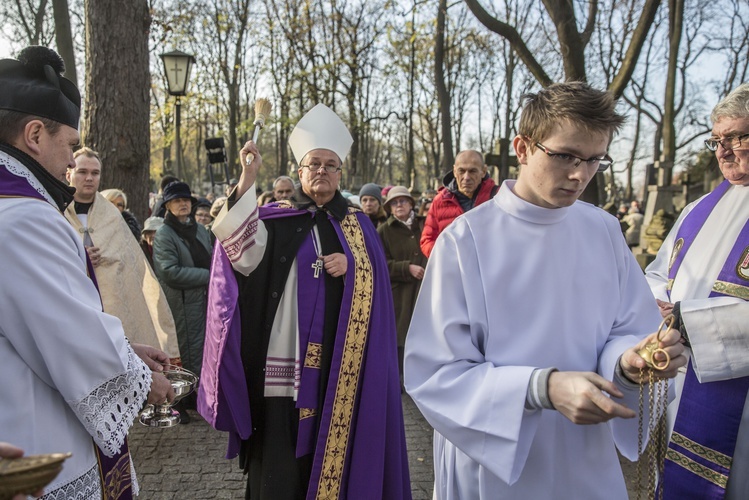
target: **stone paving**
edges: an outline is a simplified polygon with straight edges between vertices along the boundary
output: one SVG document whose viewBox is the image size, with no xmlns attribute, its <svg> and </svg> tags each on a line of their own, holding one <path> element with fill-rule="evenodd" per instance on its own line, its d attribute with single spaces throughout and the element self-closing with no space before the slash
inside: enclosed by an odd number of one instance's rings
<svg viewBox="0 0 749 500">
<path fill-rule="evenodd" d="M 227 438 L 225 433 L 213 430 L 195 411 L 189 411 L 192 421 L 188 424 L 165 429 L 151 429 L 136 423 L 131 429 L 129 443 L 141 491 L 139 500 L 208 499 L 244 499 L 245 478 L 238 468 L 237 459 L 225 460 Z M 404 394 L 403 399 L 405 426 L 410 469 L 413 500 L 428 500 L 432 498 L 433 476 L 432 443 L 432 430 L 409 397 Z"/>
<path fill-rule="evenodd" d="M 244 499 L 245 478 L 238 468 L 236 459 L 228 460 L 224 458 L 227 440 L 226 434 L 212 429 L 195 411 L 189 411 L 193 422 L 166 429 L 149 429 L 136 423 L 131 430 L 129 443 L 141 490 L 140 500 L 202 499 Z M 403 402 L 405 427 L 413 500 L 428 500 L 432 498 L 433 482 L 432 429 L 422 416 L 409 396 L 403 395 Z M 634 487 L 637 465 L 621 458 L 621 461 L 631 498 L 637 498 Z"/>
</svg>

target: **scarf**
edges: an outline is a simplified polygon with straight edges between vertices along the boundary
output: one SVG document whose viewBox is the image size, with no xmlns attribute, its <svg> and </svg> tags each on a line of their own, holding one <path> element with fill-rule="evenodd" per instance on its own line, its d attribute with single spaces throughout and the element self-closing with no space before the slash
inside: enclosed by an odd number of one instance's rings
<svg viewBox="0 0 749 500">
<path fill-rule="evenodd" d="M 191 218 L 185 223 L 180 222 L 171 212 L 167 211 L 165 216 L 164 223 L 172 228 L 177 234 L 187 245 L 195 267 L 207 269 L 210 269 L 210 265 L 211 257 L 207 249 L 197 239 L 197 223 Z"/>
</svg>

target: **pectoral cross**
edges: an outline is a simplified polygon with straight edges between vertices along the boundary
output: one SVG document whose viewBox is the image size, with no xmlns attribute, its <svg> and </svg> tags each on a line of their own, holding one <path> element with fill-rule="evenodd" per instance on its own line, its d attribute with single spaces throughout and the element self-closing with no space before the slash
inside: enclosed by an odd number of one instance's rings
<svg viewBox="0 0 749 500">
<path fill-rule="evenodd" d="M 311 267 L 314 271 L 314 278 L 319 278 L 320 272 L 322 271 L 323 267 L 323 262 L 321 258 L 318 258 L 311 266 Z"/>
</svg>

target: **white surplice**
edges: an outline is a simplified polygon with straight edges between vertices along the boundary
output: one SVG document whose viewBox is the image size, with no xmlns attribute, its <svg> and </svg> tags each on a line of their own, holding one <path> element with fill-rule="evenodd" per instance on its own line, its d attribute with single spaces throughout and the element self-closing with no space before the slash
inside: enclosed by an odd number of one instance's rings
<svg viewBox="0 0 749 500">
<path fill-rule="evenodd" d="M 670 300 L 666 293 L 669 262 L 678 231 L 685 217 L 704 197 L 685 207 L 660 249 L 656 258 L 647 268 L 646 276 L 656 298 L 671 302 L 681 302 L 681 314 L 692 346 L 691 355 L 698 380 L 703 383 L 749 376 L 749 301 L 731 297 L 707 298 L 740 232 L 749 219 L 749 186 L 731 186 L 710 214 L 688 250 L 674 280 Z M 749 499 L 749 397 L 743 411 L 726 499 Z M 673 426 L 684 381 L 684 369 L 675 382 L 677 398 L 669 405 L 669 425 Z"/>
<path fill-rule="evenodd" d="M 59 475 L 45 489 L 45 498 L 101 498 L 101 488 L 94 450 L 94 442 L 109 456 L 120 450 L 130 427 L 147 397 L 151 382 L 151 372 L 127 343 L 119 319 L 102 312 L 98 292 L 86 274 L 85 251 L 79 236 L 58 210 L 48 202 L 30 198 L 0 198 L 0 440 L 19 446 L 29 455 L 57 452 L 73 452 Z M 13 172 L 28 179 L 30 184 L 49 199 L 44 189 L 26 168 L 4 153 L 0 153 L 0 161 Z"/>
<path fill-rule="evenodd" d="M 579 201 L 567 208 L 545 209 L 523 201 L 511 191 L 515 181 L 506 181 L 495 198 L 455 220 L 438 238 L 429 262 L 406 342 L 404 385 L 434 429 L 435 497 L 439 499 L 562 498 L 589 499 L 627 499 L 627 492 L 614 445 L 629 459 L 637 459 L 638 419 L 615 419 L 599 425 L 575 425 L 555 410 L 527 410 L 525 405 L 530 376 L 534 369 L 552 367 L 565 371 L 593 371 L 612 381 L 620 354 L 656 329 L 661 319 L 642 273 L 625 242 L 617 220 L 596 207 Z M 625 405 L 638 411 L 638 387 L 622 387 Z"/>
</svg>

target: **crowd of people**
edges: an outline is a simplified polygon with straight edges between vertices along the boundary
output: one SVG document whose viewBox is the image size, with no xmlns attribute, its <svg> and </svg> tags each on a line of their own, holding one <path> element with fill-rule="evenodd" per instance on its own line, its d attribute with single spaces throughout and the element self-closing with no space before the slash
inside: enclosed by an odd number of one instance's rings
<svg viewBox="0 0 749 500">
<path fill-rule="evenodd" d="M 30 46 L 15 59 L 0 60 L 0 252 L 0 378 L 14 383 L 0 384 L 0 459 L 72 450 L 61 474 L 46 487 L 43 498 L 131 498 L 139 489 L 127 448 L 127 431 L 144 404 L 174 400 L 174 390 L 161 372 L 167 364 L 182 366 L 200 377 L 198 393 L 176 405 L 184 425 L 193 410 L 229 436 L 227 458 L 237 457 L 247 477 L 246 498 L 411 498 L 401 397 L 406 391 L 434 429 L 435 499 L 554 498 L 564 491 L 577 498 L 628 498 L 616 451 L 634 461 L 643 451 L 636 416 L 660 418 L 640 397 L 651 372 L 673 385 L 665 466 L 653 494 L 669 498 L 748 498 L 749 487 L 749 459 L 749 83 L 738 87 L 714 108 L 708 148 L 715 153 L 725 182 L 684 209 L 644 274 L 631 253 L 640 243 L 644 215 L 638 203 L 600 208 L 577 200 L 592 178 L 610 167 L 609 145 L 624 123 L 612 94 L 578 82 L 555 84 L 525 97 L 513 146 L 520 165 L 518 178 L 496 185 L 479 151 L 461 150 L 439 188 L 415 195 L 407 186 L 366 183 L 354 193 L 341 188 L 342 171 L 354 138 L 333 110 L 318 103 L 296 125 L 287 142 L 298 165 L 296 177 L 278 176 L 266 192 L 257 186 L 263 156 L 251 140 L 240 149 L 241 176 L 228 182 L 223 196 L 197 196 L 183 180 L 165 175 L 141 226 L 121 189 L 99 190 L 103 163 L 97 152 L 79 144 L 80 93 L 64 76 L 63 60 L 51 49 Z M 661 348 L 654 360 L 669 365 L 660 372 L 639 355 L 640 349 L 653 341 Z M 658 337 L 656 326 L 671 314 L 674 326 Z"/>
</svg>

